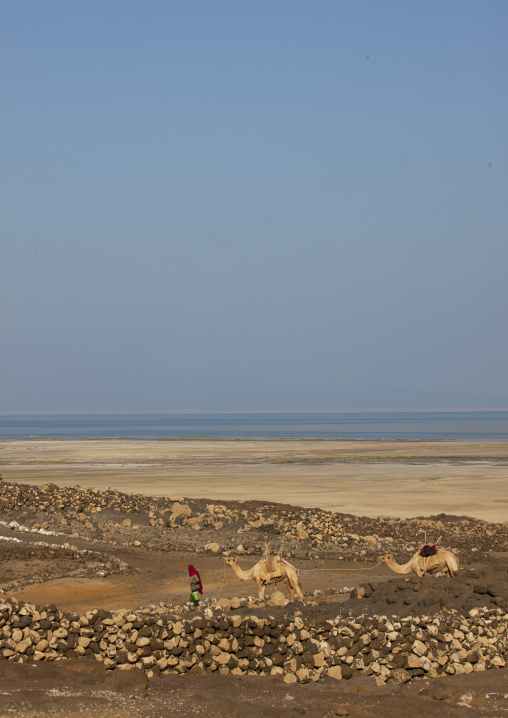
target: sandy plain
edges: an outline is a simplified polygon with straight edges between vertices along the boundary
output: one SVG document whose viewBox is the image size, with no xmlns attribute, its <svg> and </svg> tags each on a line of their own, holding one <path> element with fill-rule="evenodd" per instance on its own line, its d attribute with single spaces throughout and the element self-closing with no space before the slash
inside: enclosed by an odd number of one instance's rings
<svg viewBox="0 0 508 718">
<path fill-rule="evenodd" d="M 128 492 L 157 496 L 173 493 L 192 498 L 208 498 L 212 500 L 247 500 L 258 499 L 373 517 L 378 515 L 403 518 L 443 513 L 465 515 L 496 522 L 508 520 L 508 442 L 276 440 L 160 440 L 82 439 L 78 440 L 26 439 L 0 441 L 0 469 L 5 479 L 22 483 L 42 484 L 52 482 L 60 486 L 109 487 Z"/>
</svg>

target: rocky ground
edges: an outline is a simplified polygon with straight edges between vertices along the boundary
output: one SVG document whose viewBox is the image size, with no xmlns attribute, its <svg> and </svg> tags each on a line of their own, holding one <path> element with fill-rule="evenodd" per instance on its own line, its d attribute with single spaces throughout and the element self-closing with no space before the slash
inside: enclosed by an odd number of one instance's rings
<svg viewBox="0 0 508 718">
<path fill-rule="evenodd" d="M 358 636 L 326 637 L 331 652 L 318 667 L 310 643 L 298 654 L 275 647 L 275 653 L 295 662 L 293 674 L 301 671 L 296 683 L 286 683 L 284 671 L 273 673 L 268 640 L 263 633 L 261 651 L 234 673 L 236 659 L 221 673 L 173 675 L 135 658 L 146 670 L 107 670 L 90 651 L 55 645 L 56 660 L 30 660 L 36 649 L 21 654 L 9 644 L 1 647 L 0 674 L 2 689 L 1 715 L 76 715 L 85 707 L 98 716 L 135 715 L 327 715 L 413 715 L 507 715 L 506 649 L 486 652 L 491 644 L 479 642 L 478 610 L 496 617 L 500 637 L 508 598 L 508 525 L 449 515 L 408 519 L 373 519 L 264 502 L 215 502 L 172 496 L 156 498 L 107 490 L 24 485 L 3 481 L 0 485 L 0 602 L 14 596 L 53 615 L 58 611 L 87 612 L 91 609 L 143 611 L 155 616 L 172 615 L 172 620 L 218 620 L 233 613 L 245 620 L 254 613 L 258 621 L 275 621 L 274 632 L 293 616 L 301 616 L 311 642 L 323 621 L 356 621 Z M 262 603 L 255 596 L 255 585 L 242 582 L 223 563 L 223 556 L 236 555 L 242 568 L 249 568 L 267 548 L 274 553 L 280 550 L 300 571 L 307 602 L 282 605 L 275 595 Z M 377 556 L 390 552 L 401 564 L 426 542 L 434 543 L 441 535 L 441 544 L 457 553 L 462 567 L 455 578 L 402 576 L 377 563 Z M 198 565 L 205 584 L 205 600 L 199 612 L 189 612 L 187 563 Z M 380 637 L 379 617 L 396 617 L 394 648 Z M 411 646 L 419 640 L 426 646 L 418 657 Z M 461 626 L 459 616 L 474 623 Z M 55 627 L 39 627 L 37 631 L 52 631 Z"/>
<path fill-rule="evenodd" d="M 386 549 L 401 559 L 418 549 L 426 538 L 432 543 L 442 536 L 442 543 L 459 554 L 462 562 L 470 562 L 508 548 L 508 523 L 491 523 L 473 518 L 441 515 L 429 518 L 398 519 L 378 517 L 374 519 L 324 511 L 256 501 L 210 503 L 205 500 L 187 500 L 174 496 L 159 498 L 124 493 L 111 489 L 103 491 L 73 487 L 61 487 L 50 483 L 43 486 L 22 485 L 4 481 L 0 485 L 0 514 L 5 522 L 15 521 L 34 532 L 49 532 L 113 545 L 140 546 L 153 551 L 187 550 L 213 553 L 234 552 L 238 554 L 259 555 L 268 543 L 273 550 L 283 549 L 286 556 L 299 558 L 373 559 Z"/>
<path fill-rule="evenodd" d="M 62 717 L 77 718 L 85 712 L 97 718 L 116 718 L 121 715 L 136 718 L 169 718 L 187 716 L 198 716 L 244 718 L 334 718 L 339 715 L 354 718 L 371 718 L 375 715 L 385 718 L 405 718 L 411 716 L 454 718 L 505 717 L 508 711 L 507 673 L 505 669 L 439 679 L 424 679 L 403 685 L 392 684 L 380 686 L 371 678 L 360 678 L 350 681 L 328 679 L 315 683 L 286 685 L 280 678 L 250 676 L 233 678 L 224 675 L 188 676 L 165 675 L 157 679 L 148 679 L 138 668 L 127 673 L 106 671 L 97 663 L 85 660 L 39 664 L 35 670 L 23 664 L 0 662 L 0 681 L 2 697 L 0 715 L 30 718 Z"/>
</svg>

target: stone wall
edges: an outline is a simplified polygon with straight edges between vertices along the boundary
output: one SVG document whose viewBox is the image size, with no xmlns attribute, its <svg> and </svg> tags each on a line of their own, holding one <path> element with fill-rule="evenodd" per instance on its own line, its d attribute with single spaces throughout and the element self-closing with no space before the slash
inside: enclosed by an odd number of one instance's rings
<svg viewBox="0 0 508 718">
<path fill-rule="evenodd" d="M 466 673 L 504 666 L 508 656 L 507 628 L 508 614 L 502 609 L 474 608 L 467 616 L 444 612 L 430 616 L 414 616 L 401 619 L 386 616 L 328 617 L 318 611 L 304 614 L 298 611 L 290 615 L 242 615 L 218 609 L 192 618 L 161 614 L 161 610 L 121 611 L 114 613 L 95 609 L 82 614 L 65 614 L 52 605 L 43 608 L 9 599 L 0 604 L 0 658 L 27 663 L 48 660 L 72 659 L 82 656 L 93 657 L 110 669 L 128 669 L 133 666 L 141 667 L 151 676 L 164 672 L 186 673 L 267 674 L 283 676 L 286 682 L 317 680 L 327 675 L 337 679 L 348 679 L 357 674 L 377 677 L 378 682 L 406 682 L 421 676 Z"/>
</svg>

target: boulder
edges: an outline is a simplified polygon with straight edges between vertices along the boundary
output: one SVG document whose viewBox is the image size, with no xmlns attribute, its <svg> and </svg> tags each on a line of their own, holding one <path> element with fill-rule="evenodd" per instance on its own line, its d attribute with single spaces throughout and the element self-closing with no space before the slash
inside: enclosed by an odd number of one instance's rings
<svg viewBox="0 0 508 718">
<path fill-rule="evenodd" d="M 187 525 L 192 526 L 193 526 L 199 523 L 205 516 L 205 514 L 200 514 L 197 516 L 192 518 L 188 518 L 186 521 Z"/>
<path fill-rule="evenodd" d="M 337 680 L 341 680 L 342 678 L 342 671 L 341 667 L 337 665 L 338 666 L 331 666 L 328 670 L 328 675 L 332 678 L 336 679 Z"/>
<path fill-rule="evenodd" d="M 190 507 L 184 504 L 174 502 L 171 507 L 171 515 L 174 517 L 182 515 L 186 516 L 190 516 L 192 512 L 191 511 Z"/>
<path fill-rule="evenodd" d="M 371 546 L 377 546 L 378 542 L 373 536 L 367 535 L 369 536 L 366 536 L 362 537 L 363 542 Z"/>
<path fill-rule="evenodd" d="M 416 655 L 420 657 L 426 654 L 428 650 L 428 646 L 420 640 L 416 640 L 413 644 L 412 646 L 412 650 Z"/>
<path fill-rule="evenodd" d="M 290 673 L 288 673 L 284 676 L 283 681 L 288 684 L 295 683 L 297 682 L 297 678 L 294 674 Z"/>
<path fill-rule="evenodd" d="M 301 667 L 296 673 L 296 677 L 299 683 L 308 683 L 309 681 L 309 671 L 307 667 Z"/>
<path fill-rule="evenodd" d="M 284 594 L 280 591 L 275 591 L 269 599 L 267 603 L 272 606 L 285 606 L 288 602 Z"/>
<path fill-rule="evenodd" d="M 231 602 L 229 599 L 225 598 L 221 598 L 216 604 L 217 607 L 225 609 L 230 609 L 231 607 Z"/>
<path fill-rule="evenodd" d="M 409 682 L 411 678 L 411 676 L 405 669 L 401 668 L 396 668 L 391 671 L 390 676 L 395 679 L 398 683 L 403 684 Z"/>
<path fill-rule="evenodd" d="M 218 543 L 214 542 L 209 542 L 204 546 L 205 550 L 211 551 L 213 553 L 218 553 L 220 550 L 220 546 Z"/>
</svg>

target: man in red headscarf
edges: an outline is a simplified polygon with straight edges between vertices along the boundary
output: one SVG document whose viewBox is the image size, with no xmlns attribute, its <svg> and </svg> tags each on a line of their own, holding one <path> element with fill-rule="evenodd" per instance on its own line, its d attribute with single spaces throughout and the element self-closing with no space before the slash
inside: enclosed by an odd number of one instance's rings
<svg viewBox="0 0 508 718">
<path fill-rule="evenodd" d="M 203 588 L 199 572 L 197 570 L 193 565 L 188 565 L 188 573 L 190 577 L 190 588 L 191 586 L 190 602 L 194 604 L 196 608 L 199 603 L 200 598 L 203 592 Z"/>
</svg>

